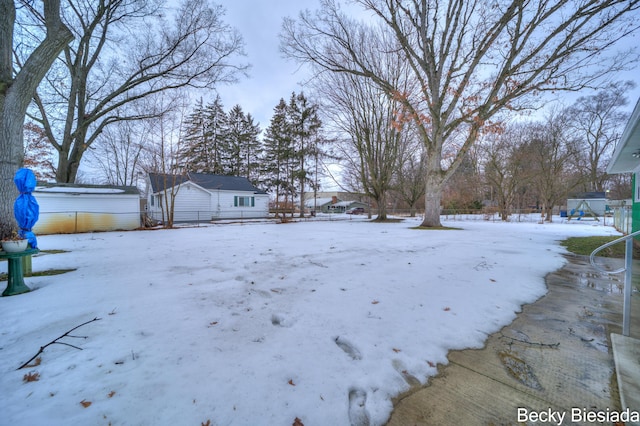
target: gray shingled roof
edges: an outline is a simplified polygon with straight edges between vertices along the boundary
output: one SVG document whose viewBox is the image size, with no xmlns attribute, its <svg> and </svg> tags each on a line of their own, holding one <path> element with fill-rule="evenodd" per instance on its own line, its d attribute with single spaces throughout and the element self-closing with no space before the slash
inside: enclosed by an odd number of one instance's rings
<svg viewBox="0 0 640 426">
<path fill-rule="evenodd" d="M 248 179 L 244 177 L 221 175 L 198 173 L 188 173 L 185 175 L 167 175 L 151 173 L 149 175 L 152 187 L 152 192 L 155 193 L 162 191 L 166 188 L 181 184 L 185 182 L 190 181 L 206 189 L 211 190 L 246 191 L 264 194 L 267 193 L 259 189 L 250 183 Z"/>
</svg>

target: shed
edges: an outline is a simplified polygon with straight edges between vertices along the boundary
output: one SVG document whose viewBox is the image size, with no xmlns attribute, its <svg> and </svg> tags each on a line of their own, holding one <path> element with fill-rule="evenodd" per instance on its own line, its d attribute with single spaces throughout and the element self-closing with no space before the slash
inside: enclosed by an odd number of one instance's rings
<svg viewBox="0 0 640 426">
<path fill-rule="evenodd" d="M 174 222 L 197 222 L 221 219 L 256 218 L 267 218 L 269 213 L 269 194 L 255 187 L 246 177 L 198 173 L 188 173 L 181 175 L 172 175 L 151 173 L 147 177 L 147 212 L 153 220 L 164 221 L 167 197 L 174 196 Z"/>
<path fill-rule="evenodd" d="M 140 195 L 137 187 L 124 187 L 120 186 L 38 183 L 33 193 L 39 205 L 40 212 L 39 219 L 33 229 L 36 234 L 72 233 L 81 232 L 123 230 L 132 230 L 140 227 Z"/>
</svg>

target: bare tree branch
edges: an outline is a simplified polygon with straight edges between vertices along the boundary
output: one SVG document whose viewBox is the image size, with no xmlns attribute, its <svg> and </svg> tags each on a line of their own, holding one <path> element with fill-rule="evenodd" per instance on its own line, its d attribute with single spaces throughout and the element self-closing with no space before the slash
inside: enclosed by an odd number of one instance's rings
<svg viewBox="0 0 640 426">
<path fill-rule="evenodd" d="M 51 72 L 36 101 L 39 120 L 59 154 L 57 181 L 73 182 L 84 153 L 95 142 L 102 131 L 112 123 L 146 117 L 135 113 L 132 106 L 153 95 L 186 87 L 213 88 L 217 85 L 234 82 L 249 67 L 236 62 L 236 57 L 243 54 L 243 40 L 237 32 L 222 21 L 225 9 L 208 1 L 184 0 L 171 16 L 174 22 L 168 22 L 157 0 L 107 0 L 96 3 L 79 0 L 70 0 L 67 16 L 78 40 L 66 49 L 60 66 Z"/>
<path fill-rule="evenodd" d="M 639 59 L 634 51 L 612 52 L 617 42 L 638 30 L 640 22 L 636 19 L 640 0 L 531 0 L 500 0 L 489 2 L 474 0 L 419 1 L 415 0 L 354 0 L 377 18 L 377 22 L 357 21 L 343 13 L 335 0 L 323 0 L 320 12 L 302 12 L 297 20 L 287 19 L 282 23 L 281 50 L 290 58 L 323 70 L 366 77 L 399 100 L 404 108 L 404 118 L 414 123 L 422 139 L 427 158 L 424 226 L 439 226 L 440 203 L 444 185 L 462 163 L 470 149 L 483 133 L 498 131 L 502 114 L 535 107 L 540 93 L 561 90 L 575 91 L 601 84 L 602 78 L 624 69 Z M 416 89 L 408 92 L 386 77 L 377 57 L 401 54 L 412 72 L 408 78 L 414 82 Z M 391 35 L 396 42 L 391 50 L 384 40 Z"/>
<path fill-rule="evenodd" d="M 59 340 L 65 337 L 82 338 L 86 340 L 87 336 L 73 336 L 69 334 L 79 328 L 90 323 L 101 320 L 101 318 L 96 317 L 93 319 L 85 322 L 69 330 L 57 338 L 48 343 L 40 348 L 38 352 L 34 356 L 17 368 L 19 370 L 26 367 L 34 360 L 49 346 L 55 344 L 67 345 L 76 349 L 81 350 L 83 349 L 65 342 L 60 342 Z"/>
</svg>

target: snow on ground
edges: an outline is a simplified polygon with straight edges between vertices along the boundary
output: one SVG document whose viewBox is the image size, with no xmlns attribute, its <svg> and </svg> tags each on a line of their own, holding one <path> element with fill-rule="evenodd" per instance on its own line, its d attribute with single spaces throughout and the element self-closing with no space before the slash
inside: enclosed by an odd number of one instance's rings
<svg viewBox="0 0 640 426">
<path fill-rule="evenodd" d="M 545 293 L 544 276 L 565 263 L 558 241 L 570 236 L 618 234 L 613 228 L 592 222 L 538 224 L 534 223 L 448 222 L 463 229 L 430 231 L 410 229 L 420 223 L 414 220 L 383 224 L 356 219 L 347 221 L 293 223 L 231 224 L 169 230 L 40 236 L 41 250 L 68 250 L 58 254 L 42 254 L 32 259 L 35 272 L 55 268 L 78 268 L 73 272 L 55 276 L 25 278 L 33 292 L 0 299 L 0 425 L 291 425 L 297 417 L 305 425 L 385 424 L 392 409 L 391 398 L 417 382 L 425 383 L 452 348 L 481 347 L 487 336 L 513 320 L 523 304 L 533 302 Z M 77 325 L 96 317 L 101 318 L 71 333 L 87 339 L 66 337 L 60 340 L 83 349 L 57 344 L 45 348 L 38 366 L 15 371 L 43 346 Z M 37 373 L 40 380 L 24 382 L 24 375 Z"/>
</svg>

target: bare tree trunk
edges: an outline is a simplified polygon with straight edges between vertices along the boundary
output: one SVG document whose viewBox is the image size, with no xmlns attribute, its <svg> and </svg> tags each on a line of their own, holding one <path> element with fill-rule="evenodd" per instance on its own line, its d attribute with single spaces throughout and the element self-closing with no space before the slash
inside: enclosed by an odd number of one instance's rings
<svg viewBox="0 0 640 426">
<path fill-rule="evenodd" d="M 13 203 L 18 194 L 13 181 L 14 174 L 23 164 L 24 157 L 23 136 L 23 128 L 26 111 L 38 85 L 49 69 L 53 62 L 62 50 L 74 37 L 60 19 L 60 0 L 44 1 L 44 14 L 47 33 L 45 38 L 31 54 L 14 79 L 12 58 L 13 40 L 13 29 L 15 21 L 15 6 L 12 0 L 0 0 L 0 168 L 0 237 L 7 235 L 17 226 L 13 214 Z"/>
<path fill-rule="evenodd" d="M 387 201 L 386 202 L 387 196 L 386 192 L 382 192 L 376 200 L 376 201 L 378 205 L 378 214 L 375 220 L 378 221 L 385 221 L 388 219 L 387 214 L 387 205 L 386 207 Z"/>
<path fill-rule="evenodd" d="M 559 90 L 577 91 L 590 86 L 604 77 L 621 70 L 635 61 L 635 55 L 623 51 L 607 57 L 607 53 L 618 47 L 616 42 L 639 28 L 637 16 L 640 0 L 577 1 L 549 0 L 491 2 L 494 7 L 488 8 L 485 1 L 445 1 L 355 0 L 375 18 L 359 21 L 340 10 L 340 2 L 329 1 L 321 2 L 321 13 L 303 12 L 298 20 L 284 19 L 281 49 L 286 56 L 315 67 L 318 74 L 326 71 L 366 77 L 401 103 L 400 121 L 412 121 L 418 129 L 429 158 L 426 175 L 425 214 L 422 226 L 433 227 L 440 226 L 440 204 L 444 182 L 454 174 L 481 133 L 500 131 L 501 113 L 537 107 L 538 97 L 530 95 Z M 412 73 L 408 80 L 419 83 L 406 91 L 387 75 L 388 65 L 399 54 Z M 440 155 L 433 161 L 433 155 L 443 152 L 446 143 L 448 164 L 444 170 Z M 390 33 L 394 39 L 394 48 L 384 49 Z"/>
<path fill-rule="evenodd" d="M 504 200 L 500 202 L 500 212 L 501 220 L 506 222 L 509 218 L 509 207 L 506 201 L 504 201 Z"/>
<path fill-rule="evenodd" d="M 79 164 L 76 162 L 72 163 L 68 158 L 68 153 L 60 152 L 59 154 L 56 175 L 56 182 L 65 183 L 74 183 L 76 180 Z"/>
<path fill-rule="evenodd" d="M 436 228 L 442 226 L 440 221 L 442 190 L 443 192 L 444 181 L 441 175 L 438 171 L 433 172 L 431 168 L 427 171 L 426 177 L 425 200 L 425 211 L 423 221 L 420 226 L 423 227 Z"/>
</svg>

